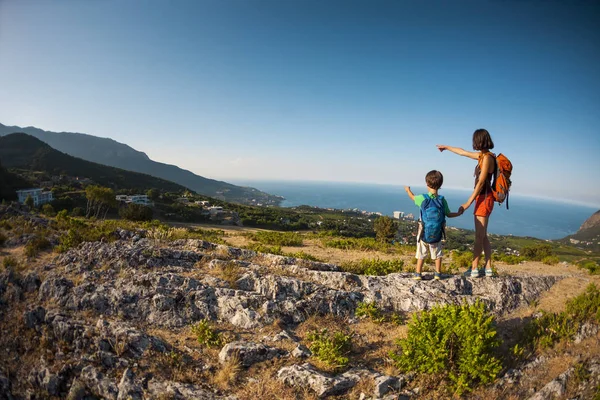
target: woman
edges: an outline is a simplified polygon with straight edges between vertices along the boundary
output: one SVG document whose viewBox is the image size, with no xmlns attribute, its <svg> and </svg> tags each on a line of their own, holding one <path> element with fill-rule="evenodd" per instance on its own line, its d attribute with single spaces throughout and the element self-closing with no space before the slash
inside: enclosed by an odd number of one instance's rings
<svg viewBox="0 0 600 400">
<path fill-rule="evenodd" d="M 465 276 L 479 277 L 479 271 L 478 266 L 482 250 L 485 256 L 485 276 L 492 276 L 491 251 L 491 247 L 487 233 L 488 222 L 494 205 L 494 198 L 492 192 L 492 178 L 495 172 L 496 166 L 495 155 L 489 151 L 494 148 L 494 144 L 488 131 L 484 129 L 477 129 L 473 135 L 473 148 L 475 152 L 467 151 L 461 148 L 443 145 L 436 145 L 440 152 L 448 150 L 456 154 L 478 160 L 478 163 L 475 169 L 475 187 L 469 199 L 461 207 L 462 211 L 467 210 L 475 200 L 474 218 L 475 230 L 474 258 L 471 269 L 466 271 Z"/>
</svg>

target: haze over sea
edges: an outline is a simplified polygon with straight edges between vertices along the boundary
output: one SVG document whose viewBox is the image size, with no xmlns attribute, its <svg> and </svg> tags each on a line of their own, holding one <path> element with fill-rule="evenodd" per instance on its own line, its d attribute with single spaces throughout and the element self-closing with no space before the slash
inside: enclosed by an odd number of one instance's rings
<svg viewBox="0 0 600 400">
<path fill-rule="evenodd" d="M 405 193 L 403 186 L 375 184 L 329 182 L 272 181 L 236 180 L 236 184 L 252 186 L 260 190 L 286 198 L 280 206 L 289 207 L 301 205 L 319 206 L 324 208 L 351 209 L 356 208 L 392 216 L 393 211 L 401 211 L 418 216 L 418 209 Z M 488 229 L 490 233 L 505 235 L 528 236 L 544 239 L 559 239 L 576 232 L 584 221 L 596 211 L 596 207 L 532 197 L 511 193 L 508 211 L 504 203 L 502 206 L 495 205 Z M 445 196 L 452 211 L 456 211 L 460 205 L 468 199 L 470 192 L 465 190 L 449 189 L 442 188 L 440 194 Z M 449 226 L 473 230 L 473 205 L 462 216 L 446 220 Z M 426 193 L 426 187 L 410 186 L 415 194 Z"/>
</svg>

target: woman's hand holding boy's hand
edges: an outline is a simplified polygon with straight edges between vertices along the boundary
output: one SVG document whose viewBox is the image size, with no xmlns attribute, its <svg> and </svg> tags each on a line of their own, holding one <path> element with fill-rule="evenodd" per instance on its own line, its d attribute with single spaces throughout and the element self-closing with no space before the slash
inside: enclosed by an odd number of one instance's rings
<svg viewBox="0 0 600 400">
<path fill-rule="evenodd" d="M 461 205 L 458 210 L 458 214 L 459 216 L 463 214 L 464 213 L 464 209 L 462 205 Z"/>
</svg>

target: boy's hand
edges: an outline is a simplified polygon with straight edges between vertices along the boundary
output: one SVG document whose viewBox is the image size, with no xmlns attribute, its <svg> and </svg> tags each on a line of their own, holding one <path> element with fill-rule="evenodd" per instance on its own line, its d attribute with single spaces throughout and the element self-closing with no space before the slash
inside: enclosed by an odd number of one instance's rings
<svg viewBox="0 0 600 400">
<path fill-rule="evenodd" d="M 461 215 L 464 213 L 464 209 L 462 205 L 461 205 L 458 210 L 458 214 Z"/>
<path fill-rule="evenodd" d="M 411 191 L 410 186 L 405 186 L 404 188 L 407 193 L 409 193 Z"/>
</svg>

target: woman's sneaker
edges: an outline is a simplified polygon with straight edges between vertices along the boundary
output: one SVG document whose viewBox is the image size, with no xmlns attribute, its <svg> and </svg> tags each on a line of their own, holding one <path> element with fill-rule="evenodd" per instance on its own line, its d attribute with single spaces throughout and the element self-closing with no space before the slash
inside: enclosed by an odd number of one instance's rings
<svg viewBox="0 0 600 400">
<path fill-rule="evenodd" d="M 437 273 L 437 271 L 434 275 L 434 279 L 436 280 L 440 280 L 441 278 L 440 273 Z"/>
<path fill-rule="evenodd" d="M 465 271 L 463 275 L 466 277 L 476 278 L 480 276 L 479 268 L 474 270 L 470 268 L 466 271 Z"/>
<path fill-rule="evenodd" d="M 485 276 L 488 277 L 493 277 L 494 274 L 492 268 L 485 268 Z"/>
<path fill-rule="evenodd" d="M 415 273 L 413 277 L 414 280 L 421 281 L 422 279 L 422 278 L 421 274 L 417 273 Z"/>
</svg>

